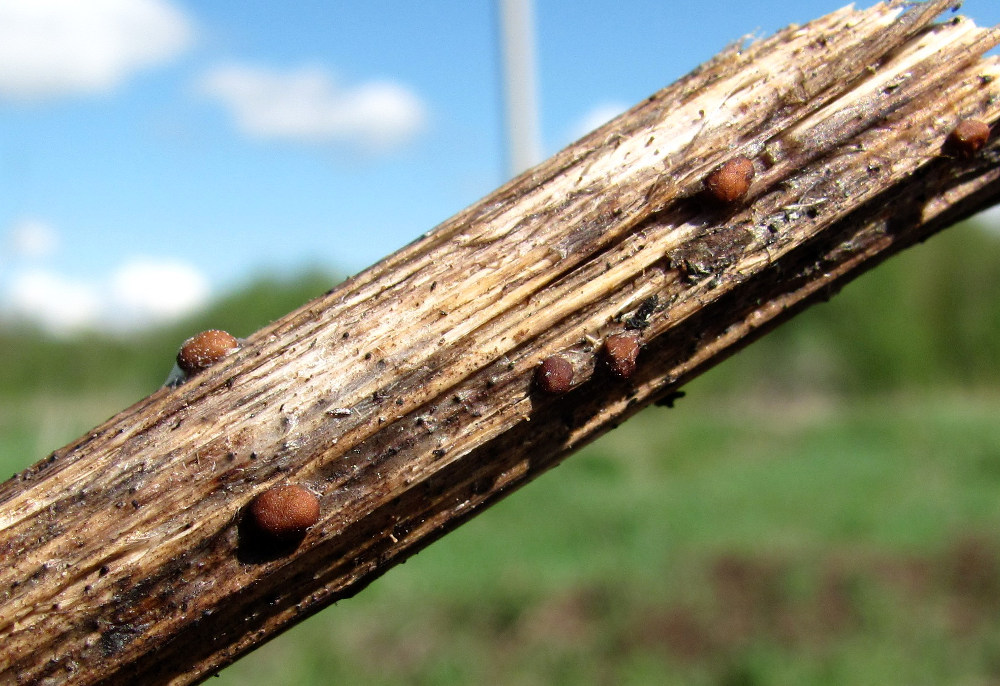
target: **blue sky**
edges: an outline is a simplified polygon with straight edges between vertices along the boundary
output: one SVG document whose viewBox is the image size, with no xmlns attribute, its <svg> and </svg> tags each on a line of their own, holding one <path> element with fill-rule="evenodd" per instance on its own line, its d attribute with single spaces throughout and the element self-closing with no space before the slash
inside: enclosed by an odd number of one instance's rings
<svg viewBox="0 0 1000 686">
<path fill-rule="evenodd" d="M 504 181 L 496 6 L 488 0 L 302 2 L 137 0 L 0 0 L 0 315 L 32 317 L 56 334 L 98 324 L 125 329 L 178 316 L 260 272 L 288 274 L 312 265 L 347 274 L 361 270 L 478 199 Z M 551 155 L 605 115 L 626 107 L 668 84 L 743 34 L 766 35 L 792 22 L 802 23 L 843 6 L 842 0 L 732 2 L 728 0 L 619 0 L 615 2 L 534 0 L 542 151 Z M 1000 4 L 995 0 L 967 0 L 962 11 L 982 25 L 1000 24 Z"/>
</svg>

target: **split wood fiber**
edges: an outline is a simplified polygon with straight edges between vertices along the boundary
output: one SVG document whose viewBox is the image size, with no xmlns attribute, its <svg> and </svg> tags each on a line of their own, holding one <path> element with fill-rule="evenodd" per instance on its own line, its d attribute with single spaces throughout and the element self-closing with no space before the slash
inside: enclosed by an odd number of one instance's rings
<svg viewBox="0 0 1000 686">
<path fill-rule="evenodd" d="M 858 11 L 848 8 L 722 54 L 366 271 L 252 336 L 241 349 L 177 388 L 162 389 L 0 486 L 0 683 L 156 684 L 197 682 L 297 621 L 342 598 L 651 402 L 670 397 L 682 383 L 892 253 L 995 202 L 1000 193 L 998 137 L 968 159 L 946 153 L 944 142 L 962 117 L 998 123 L 998 60 L 982 57 L 999 35 L 949 13 L 950 1 L 921 4 L 889 3 Z M 296 484 L 319 496 L 320 518 L 301 539 L 275 549 L 255 539 L 243 516 L 255 496 L 280 484 Z M 705 176 L 737 154 L 753 159 L 756 171 L 745 199 L 722 204 L 702 191 Z M 625 381 L 595 362 L 606 337 L 628 331 L 642 338 L 635 373 Z M 533 385 L 535 365 L 556 353 L 574 364 L 573 387 L 565 394 L 541 394 Z"/>
</svg>

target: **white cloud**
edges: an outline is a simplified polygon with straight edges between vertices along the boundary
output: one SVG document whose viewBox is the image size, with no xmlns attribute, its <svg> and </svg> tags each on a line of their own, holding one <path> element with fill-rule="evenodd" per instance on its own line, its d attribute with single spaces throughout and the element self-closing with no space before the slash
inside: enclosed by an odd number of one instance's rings
<svg viewBox="0 0 1000 686">
<path fill-rule="evenodd" d="M 425 105 L 410 89 L 391 81 L 374 81 L 348 87 L 337 83 L 329 71 L 319 67 L 306 67 L 285 71 L 245 65 L 232 64 L 214 68 L 205 74 L 199 85 L 204 94 L 221 102 L 229 111 L 240 130 L 251 137 L 309 143 L 348 143 L 369 150 L 385 150 L 408 142 L 424 128 L 426 117 Z"/>
<path fill-rule="evenodd" d="M 113 274 L 109 284 L 108 301 L 115 305 L 114 318 L 127 328 L 132 326 L 164 322 L 177 318 L 193 311 L 205 304 L 208 298 L 209 286 L 204 276 L 190 265 L 178 262 L 137 259 L 123 265 Z"/>
<path fill-rule="evenodd" d="M 33 269 L 15 275 L 7 296 L 7 308 L 15 318 L 28 320 L 56 335 L 67 335 L 93 326 L 101 311 L 101 300 L 96 288 L 89 284 L 78 282 L 48 271 Z"/>
<path fill-rule="evenodd" d="M 12 275 L 0 311 L 9 317 L 34 323 L 53 335 L 63 336 L 94 329 L 123 333 L 167 322 L 193 312 L 207 303 L 210 290 L 206 277 L 189 265 L 178 262 L 140 258 L 124 263 L 105 280 L 96 282 L 70 278 L 50 270 L 36 269 L 23 270 Z"/>
<path fill-rule="evenodd" d="M 59 240 L 57 233 L 47 222 L 34 218 L 25 218 L 14 223 L 9 230 L 4 242 L 3 251 L 8 257 L 15 259 L 37 259 L 46 257 L 52 254 L 58 246 Z"/>
<path fill-rule="evenodd" d="M 576 140 L 621 114 L 628 109 L 629 105 L 621 102 L 605 102 L 594 107 L 574 122 L 570 129 L 570 140 Z"/>
<path fill-rule="evenodd" d="M 113 89 L 138 70 L 167 60 L 177 55 L 191 43 L 193 31 L 192 24 L 185 14 L 165 0 L 0 0 L 0 98 L 24 101 L 40 100 L 69 95 L 105 92 Z"/>
</svg>

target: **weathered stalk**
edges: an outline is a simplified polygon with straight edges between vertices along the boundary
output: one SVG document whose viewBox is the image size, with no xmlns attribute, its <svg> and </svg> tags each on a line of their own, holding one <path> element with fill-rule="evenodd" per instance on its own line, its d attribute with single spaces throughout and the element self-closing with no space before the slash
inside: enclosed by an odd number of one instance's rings
<svg viewBox="0 0 1000 686">
<path fill-rule="evenodd" d="M 1000 192 L 1000 140 L 967 159 L 948 151 L 945 140 L 961 118 L 1000 121 L 999 60 L 981 57 L 1000 37 L 965 20 L 930 24 L 951 3 L 939 1 L 911 7 L 903 2 L 838 12 L 741 48 L 734 47 L 361 274 L 254 335 L 243 349 L 178 388 L 158 391 L 0 487 L 0 680 L 13 683 L 187 683 L 198 681 L 292 624 L 347 595 L 654 400 L 669 397 L 682 383 L 890 254 L 995 202 Z M 300 541 L 275 546 L 255 535 L 242 517 L 254 496 L 283 482 L 305 486 L 320 498 L 320 519 Z M 756 175 L 745 199 L 720 204 L 701 190 L 707 173 L 738 154 L 754 160 Z M 634 331 L 643 344 L 634 376 L 624 381 L 598 364 L 600 346 L 608 335 Z M 540 393 L 531 380 L 538 362 L 557 353 L 573 363 L 575 388 L 562 395 Z"/>
</svg>

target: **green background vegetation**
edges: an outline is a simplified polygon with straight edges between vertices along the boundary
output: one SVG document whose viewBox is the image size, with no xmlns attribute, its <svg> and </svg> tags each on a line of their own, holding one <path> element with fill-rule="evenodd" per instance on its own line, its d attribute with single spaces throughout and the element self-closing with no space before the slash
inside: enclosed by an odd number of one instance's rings
<svg viewBox="0 0 1000 686">
<path fill-rule="evenodd" d="M 374 583 L 358 596 L 320 613 L 223 672 L 215 684 L 715 684 L 987 684 L 1000 682 L 1000 364 L 1000 240 L 974 226 L 958 226 L 882 266 L 697 380 L 674 409 L 651 408 Z M 161 385 L 178 344 L 194 331 L 215 327 L 246 335 L 334 285 L 333 277 L 314 272 L 293 280 L 262 278 L 188 322 L 136 338 L 55 341 L 28 330 L 0 330 L 0 469 L 16 472 Z"/>
</svg>

